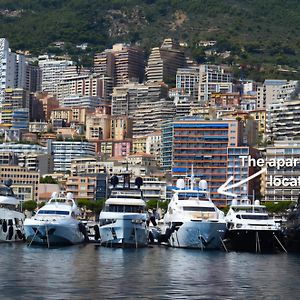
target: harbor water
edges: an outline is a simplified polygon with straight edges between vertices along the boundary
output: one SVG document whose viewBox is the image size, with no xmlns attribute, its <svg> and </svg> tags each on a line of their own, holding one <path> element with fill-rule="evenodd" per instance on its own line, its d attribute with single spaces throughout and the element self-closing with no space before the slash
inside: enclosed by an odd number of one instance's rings
<svg viewBox="0 0 300 300">
<path fill-rule="evenodd" d="M 0 244 L 0 299 L 153 299 L 284 299 L 300 299 L 300 287 L 298 283 L 300 276 L 300 255 L 283 253 L 277 254 L 226 253 L 221 251 L 206 251 L 167 248 L 163 246 L 155 246 L 144 249 L 115 249 L 100 247 L 94 244 L 82 245 L 53 249 L 34 247 L 29 247 L 22 243 Z"/>
</svg>

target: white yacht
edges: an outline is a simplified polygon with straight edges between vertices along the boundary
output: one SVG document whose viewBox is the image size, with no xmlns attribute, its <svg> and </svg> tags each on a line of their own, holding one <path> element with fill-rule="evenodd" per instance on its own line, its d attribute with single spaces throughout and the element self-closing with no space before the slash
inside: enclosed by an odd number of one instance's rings
<svg viewBox="0 0 300 300">
<path fill-rule="evenodd" d="M 124 178 L 123 187 L 119 188 L 117 187 L 119 179 L 116 175 L 112 177 L 111 182 L 114 187 L 111 191 L 110 197 L 106 200 L 104 209 L 101 211 L 99 219 L 100 225 L 100 233 L 101 245 L 111 247 L 145 247 L 148 243 L 148 234 L 146 206 L 140 187 L 142 184 L 142 179 L 138 177 L 136 180 L 136 184 L 139 188 L 130 188 L 129 174 L 123 174 Z"/>
<path fill-rule="evenodd" d="M 226 223 L 224 217 L 224 213 L 217 208 L 210 198 L 207 189 L 207 183 L 204 179 L 199 182 L 199 187 L 195 187 L 194 176 L 192 175 L 190 179 L 186 178 L 187 183 L 187 186 L 184 179 L 178 179 L 176 186 L 173 190 L 173 196 L 168 206 L 167 212 L 164 217 L 164 223 L 161 236 L 159 241 L 168 243 L 170 246 L 175 247 L 206 249 L 215 249 L 220 248 L 226 229 Z"/>
<path fill-rule="evenodd" d="M 229 247 L 233 250 L 242 251 L 253 251 L 257 252 L 273 250 L 277 246 L 284 249 L 280 241 L 281 236 L 281 232 L 280 228 L 273 218 L 270 218 L 264 205 L 260 205 L 259 200 L 255 200 L 253 205 L 248 199 L 240 199 L 242 200 L 233 199 L 232 203 L 226 216 L 228 230 L 226 234 L 226 239 L 229 243 Z"/>
<path fill-rule="evenodd" d="M 66 197 L 62 192 L 59 196 L 56 192 L 54 192 L 51 199 L 42 207 L 37 211 L 36 215 L 29 219 L 26 219 L 24 223 L 25 237 L 30 246 L 32 244 L 44 245 L 49 247 L 55 245 L 69 245 L 81 243 L 85 240 L 86 236 L 85 226 L 76 218 L 80 215 L 80 211 L 75 203 L 72 193 L 67 193 Z"/>
<path fill-rule="evenodd" d="M 25 218 L 24 214 L 17 210 L 17 208 L 19 201 L 14 194 L 11 187 L 12 181 L 8 180 L 4 182 L 4 186 L 0 186 L 0 242 L 7 242 L 22 241 L 24 236 L 23 223 Z"/>
</svg>

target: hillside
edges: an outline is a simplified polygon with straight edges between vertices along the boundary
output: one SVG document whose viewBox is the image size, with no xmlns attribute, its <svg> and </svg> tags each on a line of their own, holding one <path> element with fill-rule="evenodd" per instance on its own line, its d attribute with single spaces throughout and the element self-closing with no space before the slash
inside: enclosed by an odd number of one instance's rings
<svg viewBox="0 0 300 300">
<path fill-rule="evenodd" d="M 81 57 L 86 63 L 90 63 L 93 52 L 110 46 L 116 42 L 129 42 L 139 44 L 148 51 L 153 46 L 159 45 L 164 37 L 173 37 L 186 42 L 193 56 L 199 61 L 203 60 L 203 49 L 194 46 L 201 40 L 206 39 L 217 40 L 216 50 L 220 52 L 230 50 L 232 55 L 224 61 L 248 65 L 277 64 L 298 68 L 300 60 L 300 19 L 298 15 L 300 8 L 300 2 L 296 0 L 288 0 L 284 2 L 277 0 L 262 1 L 258 0 L 190 0 L 186 1 L 174 0 L 91 0 L 87 1 L 77 0 L 0 0 L 0 36 L 7 37 L 13 50 L 26 49 L 36 53 L 48 51 L 57 52 L 67 52 L 71 55 Z M 50 44 L 56 41 L 62 41 L 67 42 L 63 50 L 55 48 Z M 87 42 L 89 46 L 86 52 L 76 49 L 75 45 Z M 210 57 L 209 60 L 218 62 L 224 60 L 217 57 Z"/>
</svg>

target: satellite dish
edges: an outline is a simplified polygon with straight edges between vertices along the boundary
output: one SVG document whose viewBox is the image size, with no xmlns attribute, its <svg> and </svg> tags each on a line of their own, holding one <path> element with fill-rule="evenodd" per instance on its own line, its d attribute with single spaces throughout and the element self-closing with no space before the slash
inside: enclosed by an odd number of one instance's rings
<svg viewBox="0 0 300 300">
<path fill-rule="evenodd" d="M 202 190 L 207 190 L 208 186 L 207 181 L 205 180 L 201 180 L 199 183 L 199 188 Z"/>
<path fill-rule="evenodd" d="M 233 199 L 232 200 L 231 205 L 235 205 L 233 206 L 237 205 L 237 199 L 235 198 Z"/>
<path fill-rule="evenodd" d="M 176 183 L 176 187 L 180 189 L 184 189 L 185 188 L 185 184 L 184 179 L 178 179 Z"/>
<path fill-rule="evenodd" d="M 57 192 L 53 192 L 51 196 L 51 198 L 56 199 L 58 195 L 58 193 Z"/>
<path fill-rule="evenodd" d="M 69 192 L 68 192 L 66 196 L 66 197 L 68 200 L 73 199 L 73 193 Z"/>
<path fill-rule="evenodd" d="M 10 187 L 11 186 L 13 182 L 12 179 L 8 179 L 4 181 L 4 185 L 8 187 Z"/>
<path fill-rule="evenodd" d="M 115 175 L 113 176 L 112 176 L 110 180 L 111 184 L 111 186 L 112 184 L 114 188 L 118 185 L 119 181 L 118 177 Z"/>
<path fill-rule="evenodd" d="M 260 201 L 259 200 L 255 200 L 254 203 L 254 205 L 260 205 Z"/>
<path fill-rule="evenodd" d="M 141 177 L 137 177 L 135 180 L 135 185 L 139 188 L 141 188 L 139 187 L 143 185 L 143 179 Z"/>
</svg>

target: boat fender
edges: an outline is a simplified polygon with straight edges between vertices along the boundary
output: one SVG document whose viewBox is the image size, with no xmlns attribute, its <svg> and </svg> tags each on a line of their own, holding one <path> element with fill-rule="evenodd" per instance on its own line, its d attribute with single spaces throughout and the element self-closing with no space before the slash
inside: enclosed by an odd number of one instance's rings
<svg viewBox="0 0 300 300">
<path fill-rule="evenodd" d="M 79 223 L 78 226 L 79 230 L 84 236 L 85 241 L 89 241 L 87 231 L 85 225 L 83 223 Z"/>
<path fill-rule="evenodd" d="M 152 243 L 154 243 L 154 236 L 152 232 L 150 230 L 149 235 L 149 241 Z"/>
<path fill-rule="evenodd" d="M 11 240 L 14 234 L 14 229 L 12 225 L 10 225 L 8 229 L 8 240 Z"/>
<path fill-rule="evenodd" d="M 18 230 L 16 231 L 18 239 L 22 240 L 24 237 L 20 229 L 16 229 Z"/>
<path fill-rule="evenodd" d="M 94 227 L 95 236 L 94 237 L 97 242 L 100 238 L 100 233 L 99 226 L 98 225 L 94 225 L 93 229 Z"/>
<path fill-rule="evenodd" d="M 168 239 L 169 239 L 174 231 L 174 229 L 167 228 L 165 233 L 165 237 Z"/>
<path fill-rule="evenodd" d="M 2 227 L 3 232 L 6 233 L 7 231 L 7 222 L 4 218 L 3 222 Z"/>
</svg>

